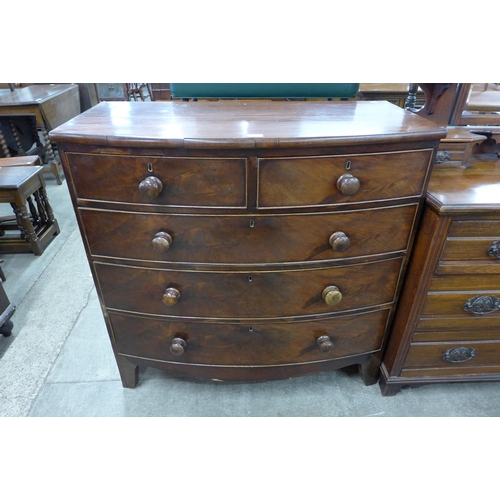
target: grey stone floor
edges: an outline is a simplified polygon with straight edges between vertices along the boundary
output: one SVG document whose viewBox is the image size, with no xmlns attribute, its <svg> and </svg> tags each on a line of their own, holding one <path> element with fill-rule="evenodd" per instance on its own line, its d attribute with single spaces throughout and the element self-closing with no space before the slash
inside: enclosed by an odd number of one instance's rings
<svg viewBox="0 0 500 500">
<path fill-rule="evenodd" d="M 124 389 L 121 385 L 65 181 L 59 186 L 47 175 L 47 192 L 62 231 L 42 255 L 18 254 L 3 255 L 4 262 L 2 266 L 7 277 L 4 287 L 11 302 L 18 307 L 13 317 L 14 329 L 11 338 L 0 337 L 0 416 L 73 417 L 100 416 L 243 417 L 391 417 L 500 416 L 499 385 L 492 383 L 436 385 L 405 389 L 394 397 L 382 397 L 378 385 L 366 387 L 354 370 L 345 370 L 289 380 L 252 384 L 227 384 L 198 383 L 169 379 L 163 372 L 149 368 L 141 371 L 139 385 L 134 389 Z"/>
</svg>

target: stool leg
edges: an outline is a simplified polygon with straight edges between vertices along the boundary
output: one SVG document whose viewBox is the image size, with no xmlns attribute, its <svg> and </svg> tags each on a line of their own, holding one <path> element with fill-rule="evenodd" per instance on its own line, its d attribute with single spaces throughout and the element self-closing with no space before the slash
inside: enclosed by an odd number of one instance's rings
<svg viewBox="0 0 500 500">
<path fill-rule="evenodd" d="M 37 191 L 40 195 L 42 203 L 46 212 L 48 221 L 54 225 L 56 229 L 56 230 L 55 234 L 59 234 L 59 228 L 57 220 L 56 220 L 54 215 L 53 210 L 49 202 L 47 194 L 45 189 L 42 183 L 42 187 Z"/>
<path fill-rule="evenodd" d="M 59 172 L 58 167 L 58 163 L 55 157 L 55 155 L 45 126 L 41 126 L 41 132 L 45 142 L 45 145 L 51 168 L 52 173 L 56 178 L 57 184 L 61 185 L 62 183 Z"/>
<path fill-rule="evenodd" d="M 18 206 L 14 205 L 14 209 L 18 223 L 21 223 L 21 228 L 22 232 L 29 243 L 35 255 L 40 255 L 43 253 L 43 249 L 40 246 L 40 244 L 29 215 L 29 214 L 25 206 Z"/>
</svg>

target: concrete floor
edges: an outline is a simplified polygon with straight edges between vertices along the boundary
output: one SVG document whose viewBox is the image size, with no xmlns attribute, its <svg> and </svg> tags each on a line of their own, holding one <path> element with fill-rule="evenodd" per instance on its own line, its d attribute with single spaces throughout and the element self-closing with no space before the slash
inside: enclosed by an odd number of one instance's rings
<svg viewBox="0 0 500 500">
<path fill-rule="evenodd" d="M 65 181 L 59 186 L 51 176 L 46 176 L 47 192 L 62 231 L 41 256 L 26 254 L 3 255 L 3 268 L 7 278 L 4 287 L 10 301 L 18 307 L 13 317 L 14 329 L 11 338 L 0 337 L 0 416 L 117 416 L 284 417 L 453 416 L 500 416 L 499 384 L 493 383 L 444 384 L 405 389 L 393 397 L 382 397 L 378 385 L 365 387 L 355 370 L 344 370 L 289 380 L 252 384 L 230 384 L 197 383 L 170 379 L 161 371 L 149 368 L 141 371 L 139 385 L 134 389 L 123 389 L 117 370 Z"/>
</svg>

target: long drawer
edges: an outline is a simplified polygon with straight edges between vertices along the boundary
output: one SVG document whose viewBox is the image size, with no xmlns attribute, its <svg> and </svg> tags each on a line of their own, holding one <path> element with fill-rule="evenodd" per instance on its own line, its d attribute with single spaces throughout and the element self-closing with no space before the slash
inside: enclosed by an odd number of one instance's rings
<svg viewBox="0 0 500 500">
<path fill-rule="evenodd" d="M 283 271 L 233 272 L 163 270 L 124 266 L 93 262 L 106 308 L 176 317 L 209 318 L 253 318 L 298 317 L 328 314 L 365 308 L 393 302 L 402 262 L 402 257 L 371 263 L 339 267 Z M 331 305 L 325 301 L 330 296 L 341 300 Z M 328 287 L 338 287 L 336 291 Z"/>
<path fill-rule="evenodd" d="M 258 365 L 303 363 L 320 361 L 372 352 L 380 349 L 389 311 L 385 310 L 320 321 L 307 322 L 253 324 L 249 323 L 233 324 L 182 322 L 172 322 L 117 313 L 109 313 L 114 337 L 120 354 L 134 356 L 163 361 L 220 365 Z M 173 344 L 180 343 L 173 339 L 182 339 L 182 349 L 177 348 L 175 355 L 170 350 Z"/>
<path fill-rule="evenodd" d="M 500 318 L 500 290 L 492 290 L 488 291 L 478 291 L 476 292 L 470 291 L 465 292 L 461 291 L 437 293 L 439 292 L 432 292 L 428 294 L 422 312 L 422 316 L 453 316 L 470 317 L 487 315 L 493 318 Z"/>
<path fill-rule="evenodd" d="M 365 202 L 416 196 L 421 195 L 426 178 L 425 174 L 432 154 L 432 150 L 402 152 L 298 158 L 285 158 L 259 159 L 258 204 L 260 208 L 307 206 L 319 206 Z M 355 194 L 342 194 L 346 191 L 354 191 L 356 182 L 360 183 Z"/>
<path fill-rule="evenodd" d="M 340 259 L 402 251 L 406 250 L 416 214 L 417 204 L 407 206 L 326 214 L 256 216 L 214 216 L 174 215 L 81 209 L 80 213 L 91 254 L 95 256 L 107 256 L 120 258 L 155 261 L 199 263 L 229 263 L 233 264 L 295 262 Z"/>
<path fill-rule="evenodd" d="M 470 368 L 480 366 L 493 366 L 500 367 L 500 341 L 491 341 L 473 342 L 464 342 L 436 343 L 412 343 L 405 362 L 404 369 L 444 368 L 451 372 L 455 369 Z"/>
<path fill-rule="evenodd" d="M 67 154 L 67 156 L 76 190 L 80 199 L 107 201 L 131 204 L 143 204 L 172 206 L 242 208 L 246 207 L 246 159 L 220 158 L 187 158 L 144 156 L 105 155 L 79 154 Z M 152 198 L 146 196 L 140 186 L 149 177 L 155 177 L 161 181 L 161 190 L 158 195 Z"/>
</svg>

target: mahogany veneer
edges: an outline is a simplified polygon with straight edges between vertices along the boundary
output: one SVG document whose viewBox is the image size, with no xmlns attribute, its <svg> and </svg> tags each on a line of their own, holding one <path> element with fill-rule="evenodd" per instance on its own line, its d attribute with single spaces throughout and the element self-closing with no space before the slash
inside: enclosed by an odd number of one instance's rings
<svg viewBox="0 0 500 500">
<path fill-rule="evenodd" d="M 223 101 L 219 102 L 134 102 L 102 103 L 50 133 L 57 144 L 123 383 L 127 388 L 136 386 L 139 364 L 161 368 L 175 375 L 226 381 L 254 381 L 297 376 L 358 364 L 366 385 L 377 381 L 382 351 L 411 248 L 434 155 L 445 129 L 386 102 L 303 102 Z"/>
</svg>

